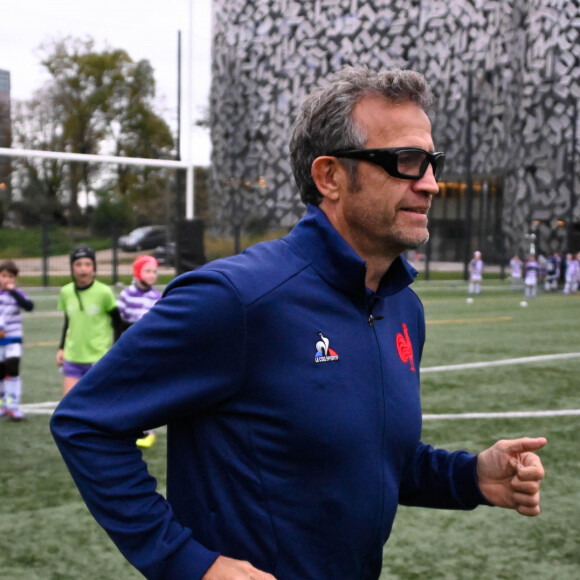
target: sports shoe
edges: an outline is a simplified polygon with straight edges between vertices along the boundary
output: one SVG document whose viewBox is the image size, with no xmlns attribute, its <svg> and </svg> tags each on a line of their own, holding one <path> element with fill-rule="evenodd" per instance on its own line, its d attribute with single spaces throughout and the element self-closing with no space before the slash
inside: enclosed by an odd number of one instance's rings
<svg viewBox="0 0 580 580">
<path fill-rule="evenodd" d="M 10 416 L 10 414 L 8 408 L 5 406 L 1 406 L 0 409 L 0 419 L 7 418 L 11 417 Z"/>
<path fill-rule="evenodd" d="M 156 440 L 156 437 L 154 433 L 150 432 L 145 437 L 137 439 L 136 443 L 138 447 L 143 448 L 148 448 L 152 447 Z"/>
<path fill-rule="evenodd" d="M 21 421 L 25 419 L 25 417 L 22 411 L 18 408 L 14 409 L 7 409 L 8 414 L 9 418 L 13 421 Z"/>
</svg>

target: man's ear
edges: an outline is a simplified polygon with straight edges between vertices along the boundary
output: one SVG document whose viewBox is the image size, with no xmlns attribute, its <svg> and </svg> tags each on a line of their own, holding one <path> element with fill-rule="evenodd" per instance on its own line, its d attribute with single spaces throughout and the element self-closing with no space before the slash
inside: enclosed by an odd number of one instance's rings
<svg viewBox="0 0 580 580">
<path fill-rule="evenodd" d="M 330 156 L 319 156 L 313 162 L 311 168 L 311 172 L 313 180 L 318 190 L 323 196 L 331 201 L 335 201 L 339 198 L 341 190 L 345 189 L 347 176 L 345 168 L 340 163 L 337 158 Z"/>
</svg>

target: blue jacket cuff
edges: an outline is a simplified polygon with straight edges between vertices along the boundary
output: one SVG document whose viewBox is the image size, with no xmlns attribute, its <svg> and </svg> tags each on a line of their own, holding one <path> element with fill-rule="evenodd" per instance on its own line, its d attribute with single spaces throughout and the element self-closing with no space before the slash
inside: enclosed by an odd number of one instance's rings
<svg viewBox="0 0 580 580">
<path fill-rule="evenodd" d="M 175 552 L 167 562 L 162 576 L 163 580 L 200 580 L 215 561 L 220 554 L 209 550 L 205 548 L 190 538 L 177 552 Z"/>
<path fill-rule="evenodd" d="M 473 509 L 480 505 L 492 505 L 484 496 L 481 492 L 478 482 L 477 471 L 477 456 L 466 452 L 457 455 L 455 459 L 454 473 L 455 477 L 454 479 L 457 496 L 466 509 Z"/>
</svg>

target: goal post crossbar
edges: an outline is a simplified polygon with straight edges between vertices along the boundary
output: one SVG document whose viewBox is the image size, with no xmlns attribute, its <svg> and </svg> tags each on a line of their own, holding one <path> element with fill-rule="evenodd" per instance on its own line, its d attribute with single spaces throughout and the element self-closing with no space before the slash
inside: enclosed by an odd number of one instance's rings
<svg viewBox="0 0 580 580">
<path fill-rule="evenodd" d="M 33 150 L 9 148 L 0 148 L 0 156 L 17 157 L 32 157 L 67 160 L 66 161 L 107 163 L 125 165 L 135 165 L 159 167 L 181 168 L 185 169 L 191 164 L 185 161 L 129 157 L 64 152 Z"/>
<path fill-rule="evenodd" d="M 179 169 L 186 169 L 186 219 L 193 219 L 193 165 L 191 162 L 176 160 L 141 158 L 116 156 L 74 153 L 7 148 L 0 147 L 0 157 L 4 156 L 11 157 L 34 157 L 79 162 L 105 163 L 123 165 L 135 165 Z"/>
</svg>

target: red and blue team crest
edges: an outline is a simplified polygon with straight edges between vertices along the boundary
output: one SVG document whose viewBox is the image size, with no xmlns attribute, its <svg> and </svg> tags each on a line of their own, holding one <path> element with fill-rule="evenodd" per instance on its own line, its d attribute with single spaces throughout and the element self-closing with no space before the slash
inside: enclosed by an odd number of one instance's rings
<svg viewBox="0 0 580 580">
<path fill-rule="evenodd" d="M 396 336 L 396 345 L 399 356 L 401 360 L 404 364 L 410 361 L 410 371 L 415 372 L 413 355 L 412 344 L 408 334 L 408 330 L 406 324 L 402 323 L 403 334 L 399 333 Z"/>
<path fill-rule="evenodd" d="M 316 352 L 314 360 L 315 363 L 333 362 L 339 360 L 339 355 L 329 346 L 330 342 L 328 338 L 323 335 L 322 332 L 317 332 L 320 339 L 316 344 Z"/>
</svg>

